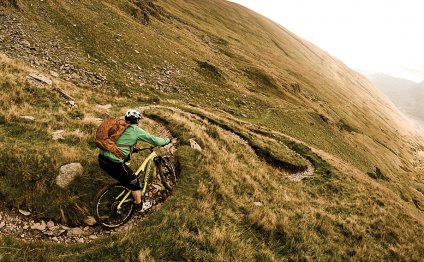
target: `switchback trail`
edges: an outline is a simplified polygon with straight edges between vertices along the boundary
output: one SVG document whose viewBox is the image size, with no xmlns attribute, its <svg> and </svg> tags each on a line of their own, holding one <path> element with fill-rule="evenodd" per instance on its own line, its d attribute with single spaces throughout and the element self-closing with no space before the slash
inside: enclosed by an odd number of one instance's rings
<svg viewBox="0 0 424 262">
<path fill-rule="evenodd" d="M 0 205 L 0 235 L 4 235 L 13 236 L 28 241 L 38 240 L 69 244 L 76 243 L 84 243 L 122 231 L 128 230 L 140 221 L 144 219 L 146 215 L 157 210 L 161 207 L 162 202 L 166 200 L 165 190 L 160 183 L 153 183 L 150 187 L 146 197 L 151 199 L 153 206 L 148 210 L 136 213 L 134 215 L 128 223 L 123 226 L 113 230 L 105 230 L 97 225 L 93 225 L 95 222 L 91 216 L 86 219 L 86 225 L 71 227 L 50 221 L 37 219 L 35 215 L 28 211 L 15 208 L 9 208 L 4 205 Z M 181 109 L 176 107 L 155 105 L 140 107 L 139 110 L 143 111 L 151 109 L 163 109 L 189 116 L 201 120 L 205 120 L 201 116 Z M 298 172 L 287 172 L 287 178 L 292 181 L 300 181 L 305 178 L 313 176 L 314 172 L 314 166 L 308 161 L 308 165 L 306 170 Z M 247 141 L 232 131 L 210 123 L 207 124 L 213 125 L 221 131 L 232 137 L 240 143 L 242 143 L 251 148 Z M 156 127 L 160 136 L 170 136 L 170 132 L 164 125 L 148 119 L 147 121 L 151 121 Z"/>
<path fill-rule="evenodd" d="M 310 177 L 314 175 L 314 167 L 309 160 L 305 159 L 308 164 L 306 169 L 301 171 L 295 172 L 290 171 L 288 177 L 291 181 L 300 181 L 305 178 Z M 183 114 L 189 115 L 196 118 L 203 120 L 210 120 L 197 114 L 183 110 L 179 108 L 170 106 L 150 105 L 151 106 L 146 106 L 138 108 L 142 112 L 149 109 L 165 109 Z M 234 131 L 230 129 L 213 123 L 209 123 L 209 125 L 213 125 L 219 128 L 223 131 L 230 133 L 234 137 L 236 137 L 239 141 L 243 141 L 243 143 L 248 145 L 250 148 L 254 148 L 249 143 L 238 134 Z M 283 135 L 288 139 L 297 143 L 304 143 L 291 137 L 287 135 Z M 241 120 L 228 118 L 227 117 L 226 121 L 239 121 Z M 246 126 L 249 123 L 245 122 Z M 303 157 L 296 153 L 298 156 Z"/>
</svg>

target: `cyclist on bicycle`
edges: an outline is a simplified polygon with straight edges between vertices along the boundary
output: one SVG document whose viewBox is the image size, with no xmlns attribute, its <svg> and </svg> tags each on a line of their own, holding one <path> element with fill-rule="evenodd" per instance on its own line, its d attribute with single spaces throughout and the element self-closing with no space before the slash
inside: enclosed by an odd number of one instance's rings
<svg viewBox="0 0 424 262">
<path fill-rule="evenodd" d="M 100 167 L 108 174 L 131 190 L 136 204 L 139 209 L 142 205 L 141 201 L 141 191 L 140 193 L 141 186 L 136 176 L 130 167 L 124 161 L 112 153 L 108 151 L 100 149 L 100 153 L 98 159 Z M 121 135 L 115 143 L 124 156 L 126 160 L 129 158 L 134 145 L 140 140 L 156 146 L 162 146 L 170 143 L 170 139 L 153 136 L 137 126 L 142 115 L 139 111 L 131 109 L 126 112 L 125 117 L 125 121 L 130 125 Z"/>
</svg>

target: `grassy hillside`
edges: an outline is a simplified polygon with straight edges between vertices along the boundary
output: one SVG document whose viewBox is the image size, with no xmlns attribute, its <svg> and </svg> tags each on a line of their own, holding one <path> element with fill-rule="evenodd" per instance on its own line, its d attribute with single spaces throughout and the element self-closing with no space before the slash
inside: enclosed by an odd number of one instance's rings
<svg viewBox="0 0 424 262">
<path fill-rule="evenodd" d="M 328 54 L 269 20 L 237 5 L 223 1 L 145 1 L 141 0 L 97 1 L 10 0 L 1 2 L 0 61 L 1 107 L 0 118 L 0 196 L 7 204 L 32 210 L 39 217 L 77 226 L 89 213 L 90 202 L 99 186 L 111 182 L 98 168 L 92 135 L 99 122 L 107 114 L 119 116 L 128 108 L 154 104 L 163 106 L 147 109 L 144 114 L 153 121 L 144 121 L 143 127 L 155 134 L 154 121 L 163 122 L 179 140 L 177 156 L 181 166 L 181 178 L 174 193 L 159 210 L 142 221 L 130 232 L 123 232 L 89 243 L 69 246 L 40 242 L 26 242 L 7 236 L 0 236 L 0 258 L 7 260 L 117 260 L 281 260 L 285 259 L 320 260 L 419 260 L 423 257 L 424 183 L 422 175 L 422 139 L 397 110 L 365 79 Z M 60 166 L 72 162 L 82 162 L 85 173 L 64 190 L 56 185 L 54 180 Z M 41 88 L 26 77 L 33 70 L 53 78 L 53 87 Z M 290 174 L 306 170 L 309 162 L 316 168 L 313 176 L 300 182 L 290 181 Z M 78 107 L 70 109 L 66 99 L 52 88 L 59 87 L 73 97 Z M 201 154 L 188 147 L 188 138 L 195 138 L 203 148 Z M 56 130 L 64 130 L 64 139 L 52 141 L 51 136 Z M 111 110 L 102 109 L 104 104 L 112 104 Z M 34 116 L 33 121 L 20 116 Z"/>
</svg>

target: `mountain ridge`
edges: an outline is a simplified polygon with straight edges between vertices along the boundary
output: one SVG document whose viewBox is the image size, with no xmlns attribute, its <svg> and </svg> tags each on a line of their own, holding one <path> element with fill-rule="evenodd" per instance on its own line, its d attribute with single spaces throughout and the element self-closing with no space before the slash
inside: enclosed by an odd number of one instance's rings
<svg viewBox="0 0 424 262">
<path fill-rule="evenodd" d="M 385 74 L 380 73 L 378 74 L 370 74 L 364 73 L 384 94 L 388 96 L 391 101 L 404 113 L 409 117 L 413 119 L 413 121 L 417 122 L 421 130 L 423 129 L 424 117 L 424 110 L 421 105 L 420 98 L 424 95 L 423 91 L 424 82 L 416 83 L 412 81 L 400 78 L 398 78 Z"/>
</svg>

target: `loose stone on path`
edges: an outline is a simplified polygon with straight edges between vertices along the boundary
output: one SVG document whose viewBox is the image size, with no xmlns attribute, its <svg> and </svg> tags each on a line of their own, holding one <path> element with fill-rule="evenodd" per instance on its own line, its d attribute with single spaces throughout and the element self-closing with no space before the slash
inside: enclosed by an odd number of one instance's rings
<svg viewBox="0 0 424 262">
<path fill-rule="evenodd" d="M 25 216 L 29 216 L 31 213 L 32 212 L 21 210 L 23 209 L 18 209 L 18 210 L 21 214 Z"/>
</svg>

